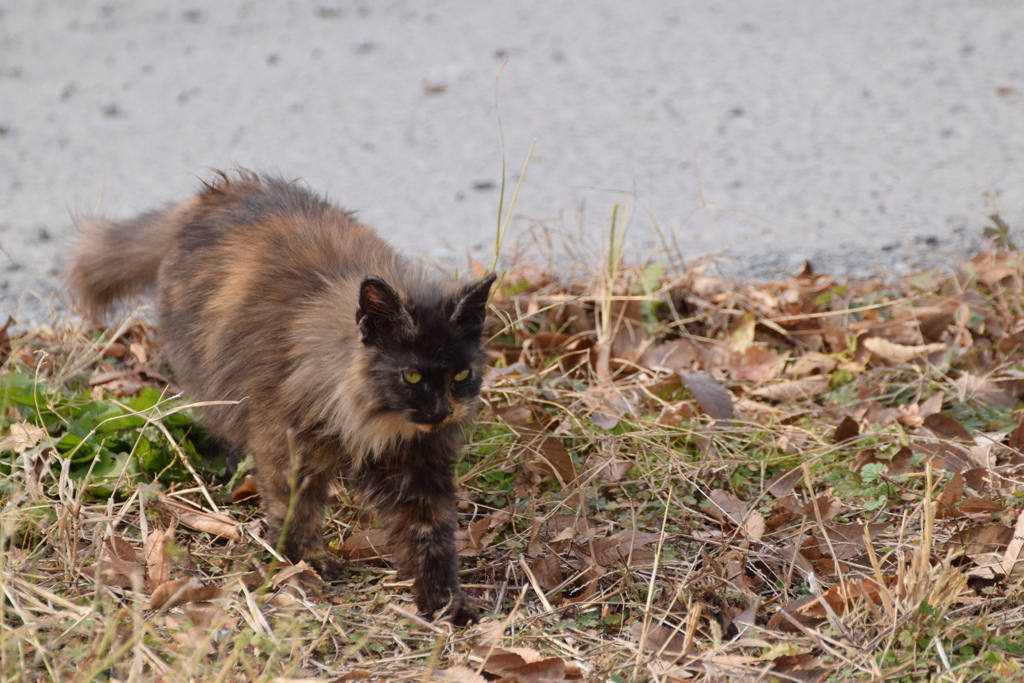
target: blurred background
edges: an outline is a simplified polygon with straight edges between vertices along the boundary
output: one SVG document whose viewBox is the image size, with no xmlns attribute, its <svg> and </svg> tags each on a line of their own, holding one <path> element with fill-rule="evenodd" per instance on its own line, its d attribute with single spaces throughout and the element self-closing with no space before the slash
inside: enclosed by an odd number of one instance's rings
<svg viewBox="0 0 1024 683">
<path fill-rule="evenodd" d="M 1024 220 L 1024 7 L 1019 0 L 857 1 L 672 0 L 559 2 L 277 1 L 0 0 L 0 309 L 9 313 L 54 290 L 72 235 L 72 212 L 124 217 L 191 194 L 212 169 L 247 167 L 301 179 L 369 222 L 400 249 L 464 268 L 467 254 L 488 263 L 493 245 L 502 176 L 502 143 L 495 103 L 499 99 L 507 170 L 506 206 L 532 142 L 537 142 L 515 210 L 510 239 L 536 229 L 578 245 L 606 235 L 615 203 L 628 205 L 629 245 L 638 258 L 669 243 L 685 258 L 723 250 L 720 269 L 757 276 L 794 270 L 808 257 L 819 270 L 838 274 L 901 273 L 924 265 L 948 263 L 977 246 L 987 215 L 998 209 L 1013 227 Z"/>
</svg>

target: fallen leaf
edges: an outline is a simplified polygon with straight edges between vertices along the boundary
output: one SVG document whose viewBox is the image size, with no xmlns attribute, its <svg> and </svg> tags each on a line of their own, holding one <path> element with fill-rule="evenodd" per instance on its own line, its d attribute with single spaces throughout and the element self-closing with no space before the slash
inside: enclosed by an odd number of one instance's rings
<svg viewBox="0 0 1024 683">
<path fill-rule="evenodd" d="M 842 443 L 857 437 L 860 432 L 860 427 L 858 421 L 847 415 L 836 428 L 832 438 L 832 443 Z"/>
<path fill-rule="evenodd" d="M 452 668 L 436 671 L 433 674 L 436 680 L 445 683 L 489 683 L 489 680 L 479 674 L 473 669 L 467 667 L 457 666 Z M 350 678 L 349 680 L 363 680 L 359 678 Z"/>
<path fill-rule="evenodd" d="M 11 424 L 9 428 L 9 434 L 0 440 L 0 452 L 11 451 L 22 454 L 39 443 L 48 436 L 46 430 L 30 423 L 23 422 Z"/>
<path fill-rule="evenodd" d="M 711 505 L 710 510 L 713 515 L 723 521 L 727 520 L 737 527 L 745 538 L 754 541 L 760 540 L 765 530 L 765 524 L 763 516 L 759 511 L 749 511 L 746 505 L 740 499 L 730 492 L 719 489 L 710 492 L 708 498 Z"/>
<path fill-rule="evenodd" d="M 279 589 L 287 585 L 294 586 L 303 590 L 313 592 L 318 592 L 323 589 L 324 581 L 304 559 L 294 564 L 281 566 L 274 575 L 271 584 L 274 589 Z"/>
<path fill-rule="evenodd" d="M 535 422 L 531 421 L 531 411 L 523 406 L 509 406 L 496 411 L 497 415 L 515 432 L 517 445 L 522 450 L 512 453 L 512 458 L 523 458 L 527 467 L 543 475 L 550 475 L 564 485 L 576 483 L 575 466 L 569 453 L 560 439 L 550 434 Z"/>
<path fill-rule="evenodd" d="M 923 424 L 930 431 L 938 438 L 943 439 L 970 444 L 974 443 L 970 434 L 958 421 L 946 414 L 942 413 L 935 413 L 926 417 Z"/>
<path fill-rule="evenodd" d="M 498 534 L 501 526 L 510 518 L 510 514 L 506 512 L 495 512 L 480 519 L 470 525 L 468 529 L 460 529 L 456 531 L 455 537 L 457 554 L 461 556 L 475 556 L 484 550 Z"/>
<path fill-rule="evenodd" d="M 599 566 L 608 568 L 621 565 L 636 566 L 653 562 L 653 553 L 639 551 L 643 546 L 654 542 L 660 539 L 661 535 L 657 533 L 640 532 L 633 530 L 625 530 L 603 539 L 591 543 L 591 550 L 594 559 Z"/>
<path fill-rule="evenodd" d="M 150 589 L 153 590 L 170 580 L 172 563 L 167 554 L 167 546 L 174 541 L 175 526 L 173 522 L 165 529 L 155 529 L 150 532 L 144 544 L 143 555 L 146 566 L 146 573 L 149 583 Z"/>
<path fill-rule="evenodd" d="M 937 518 L 945 518 L 957 516 L 959 513 L 952 508 L 960 501 L 964 494 L 964 481 L 962 471 L 956 471 L 952 476 L 935 502 Z"/>
<path fill-rule="evenodd" d="M 830 380 L 826 377 L 812 376 L 805 378 L 784 381 L 757 388 L 750 392 L 749 396 L 779 403 L 804 399 L 812 399 L 827 389 Z"/>
<path fill-rule="evenodd" d="M 1000 383 L 969 373 L 963 373 L 955 380 L 955 384 L 959 387 L 963 396 L 968 399 L 974 399 L 992 405 L 1005 408 L 1016 408 L 1016 397 L 1009 394 Z"/>
<path fill-rule="evenodd" d="M 256 478 L 251 474 L 247 474 L 242 482 L 232 493 L 231 499 L 233 504 L 238 504 L 244 501 L 252 502 L 259 497 L 258 487 Z"/>
<path fill-rule="evenodd" d="M 343 556 L 354 559 L 366 560 L 378 559 L 389 555 L 394 551 L 388 533 L 384 530 L 374 529 L 356 531 L 349 535 L 342 544 L 340 551 Z"/>
<path fill-rule="evenodd" d="M 719 383 L 708 375 L 696 373 L 689 373 L 681 377 L 682 384 L 688 389 L 704 412 L 716 420 L 728 420 L 732 418 L 734 413 L 731 394 Z"/>
<path fill-rule="evenodd" d="M 892 364 L 903 364 L 919 357 L 947 350 L 947 345 L 943 343 L 936 343 L 910 346 L 894 343 L 882 337 L 874 336 L 862 338 L 861 343 L 876 358 Z"/>
</svg>

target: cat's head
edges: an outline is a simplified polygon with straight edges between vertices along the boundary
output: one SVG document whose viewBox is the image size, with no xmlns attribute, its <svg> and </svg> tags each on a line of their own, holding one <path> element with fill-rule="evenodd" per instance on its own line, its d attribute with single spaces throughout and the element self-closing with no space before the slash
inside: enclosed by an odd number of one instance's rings
<svg viewBox="0 0 1024 683">
<path fill-rule="evenodd" d="M 371 354 L 366 370 L 373 394 L 387 410 L 395 412 L 425 432 L 437 431 L 447 425 L 460 422 L 468 416 L 468 409 L 479 394 L 485 357 L 481 340 L 489 291 L 495 279 L 493 274 L 451 292 L 429 285 L 411 288 L 404 300 L 385 280 L 371 276 L 361 282 L 356 320 L 363 344 Z"/>
</svg>

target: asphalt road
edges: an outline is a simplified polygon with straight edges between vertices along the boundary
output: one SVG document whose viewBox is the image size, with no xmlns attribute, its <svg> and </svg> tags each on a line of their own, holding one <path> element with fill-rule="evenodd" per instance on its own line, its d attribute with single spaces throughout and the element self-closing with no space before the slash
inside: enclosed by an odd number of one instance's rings
<svg viewBox="0 0 1024 683">
<path fill-rule="evenodd" d="M 533 139 L 537 143 L 516 208 L 513 235 L 534 229 L 565 236 L 574 248 L 606 234 L 614 203 L 629 205 L 629 241 L 636 256 L 657 248 L 662 235 L 688 258 L 725 249 L 724 268 L 757 275 L 812 259 L 820 271 L 899 273 L 968 252 L 995 207 L 1015 226 L 1024 220 L 1024 7 L 1020 0 L 967 0 L 822 2 L 810 0 L 503 2 L 360 1 L 0 0 L 0 311 L 34 310 L 32 301 L 53 291 L 72 233 L 71 212 L 126 216 L 190 194 L 211 169 L 245 167 L 300 177 L 376 226 L 391 241 L 414 254 L 464 265 L 467 251 L 484 260 L 491 249 L 498 207 L 502 153 L 494 96 L 499 95 L 509 181 L 513 185 Z"/>
</svg>

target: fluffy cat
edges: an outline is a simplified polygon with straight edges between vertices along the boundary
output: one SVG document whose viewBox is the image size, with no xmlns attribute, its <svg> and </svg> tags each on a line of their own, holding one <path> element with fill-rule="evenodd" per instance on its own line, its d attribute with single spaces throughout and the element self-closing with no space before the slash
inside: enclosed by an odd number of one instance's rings
<svg viewBox="0 0 1024 683">
<path fill-rule="evenodd" d="M 83 238 L 69 266 L 69 283 L 78 300 L 95 315 L 104 313 L 116 299 L 156 283 L 160 338 L 177 382 L 193 400 L 236 400 L 238 404 L 206 408 L 203 422 L 234 459 L 252 453 L 270 537 L 291 561 L 306 560 L 327 579 L 338 578 L 343 564 L 323 546 L 323 517 L 330 479 L 342 473 L 390 531 L 398 566 L 413 578 L 416 606 L 429 616 L 445 610 L 458 625 L 476 618 L 459 584 L 454 543 L 456 494 L 452 470 L 465 426 L 473 418 L 485 357 L 481 342 L 492 275 L 462 286 L 430 277 L 401 257 L 368 227 L 307 189 L 279 178 L 244 172 L 206 183 L 198 195 L 173 206 L 121 222 L 96 219 L 78 221 Z"/>
</svg>

